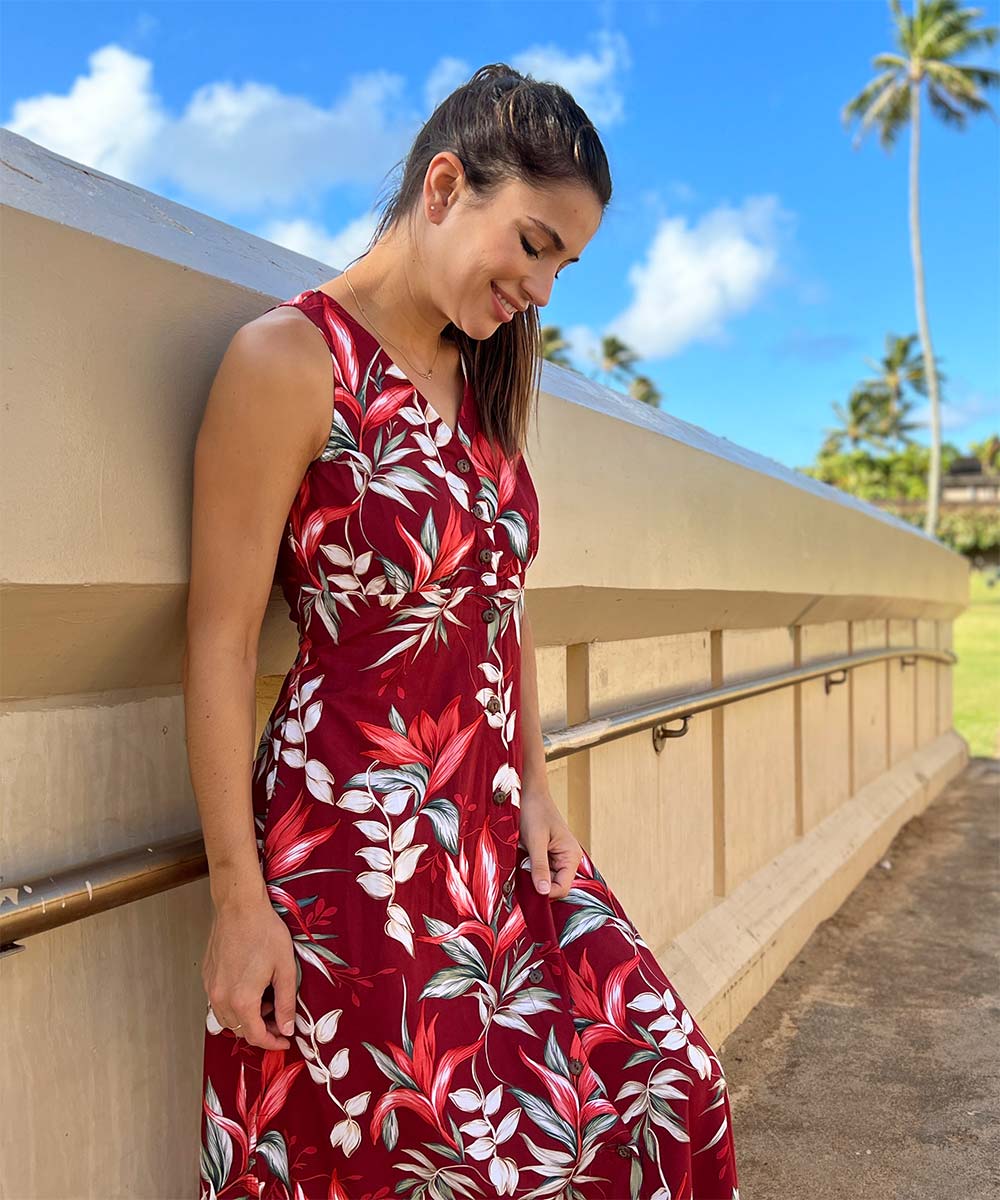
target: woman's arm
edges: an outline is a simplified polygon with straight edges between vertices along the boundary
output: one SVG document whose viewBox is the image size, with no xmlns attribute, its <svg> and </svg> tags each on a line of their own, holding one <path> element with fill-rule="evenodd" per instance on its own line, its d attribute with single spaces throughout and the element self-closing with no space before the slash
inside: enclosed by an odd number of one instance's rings
<svg viewBox="0 0 1000 1200">
<path fill-rule="evenodd" d="M 554 900 L 564 898 L 570 891 L 583 853 L 582 848 L 559 811 L 549 789 L 543 740 L 540 722 L 537 680 L 537 665 L 533 636 L 525 607 L 521 623 L 521 655 L 522 781 L 519 823 L 520 839 L 530 855 L 532 879 L 538 891 Z"/>
<path fill-rule="evenodd" d="M 523 753 L 522 774 L 522 788 L 534 794 L 548 794 L 548 782 L 545 755 L 540 720 L 535 647 L 526 604 L 521 617 L 521 720 Z"/>
<path fill-rule="evenodd" d="M 332 390 L 329 353 L 318 332 L 302 328 L 308 319 L 290 309 L 277 309 L 236 331 L 211 387 L 195 448 L 191 556 L 183 677 L 189 769 L 203 828 L 214 905 L 267 900 L 257 858 L 250 789 L 255 748 L 255 684 L 258 637 L 271 589 L 276 558 L 287 513 L 309 462 L 326 439 L 331 417 Z"/>
</svg>

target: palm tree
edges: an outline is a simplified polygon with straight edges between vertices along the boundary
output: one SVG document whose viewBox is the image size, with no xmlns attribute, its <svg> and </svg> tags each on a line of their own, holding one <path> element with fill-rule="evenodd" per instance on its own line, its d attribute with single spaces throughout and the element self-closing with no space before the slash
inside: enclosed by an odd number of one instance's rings
<svg viewBox="0 0 1000 1200">
<path fill-rule="evenodd" d="M 902 392 L 907 385 L 921 395 L 926 396 L 926 376 L 922 355 L 910 357 L 917 334 L 901 337 L 890 333 L 886 335 L 886 352 L 877 364 L 867 357 L 865 361 L 878 373 L 874 378 L 863 381 L 862 386 L 875 392 L 884 399 L 873 424 L 885 445 L 900 441 L 905 445 L 912 441 L 910 434 L 921 423 L 906 420 L 914 405 Z M 937 368 L 938 381 L 943 382 L 947 377 Z"/>
<path fill-rule="evenodd" d="M 878 126 L 882 148 L 890 150 L 901 128 L 908 122 L 912 125 L 909 168 L 910 239 L 914 271 L 917 314 L 930 399 L 931 439 L 925 532 L 936 534 L 940 486 L 941 439 L 939 389 L 926 309 L 919 218 L 918 170 L 920 138 L 920 96 L 925 82 L 931 109 L 947 124 L 963 130 L 967 111 L 976 114 L 992 109 L 978 89 L 1000 83 L 1000 73 L 990 69 L 956 64 L 955 60 L 973 49 L 996 42 L 998 27 L 971 28 L 972 21 L 982 15 L 982 9 L 960 9 L 956 0 L 917 0 L 914 16 L 905 15 L 898 0 L 890 0 L 899 53 L 879 53 L 872 62 L 880 72 L 841 112 L 845 125 L 858 116 L 861 124 L 854 141 L 855 150 L 870 127 Z"/>
<path fill-rule="evenodd" d="M 877 425 L 877 417 L 885 402 L 885 393 L 876 388 L 860 386 L 852 390 L 846 409 L 834 401 L 833 407 L 841 425 L 828 431 L 823 446 L 823 453 L 827 455 L 840 453 L 844 442 L 849 442 L 851 449 L 858 449 L 864 442 L 879 447 L 880 441 Z"/>
<path fill-rule="evenodd" d="M 613 381 L 618 380 L 623 381 L 634 374 L 634 366 L 639 360 L 638 356 L 629 346 L 614 335 L 605 335 L 601 339 L 597 372 L 611 377 Z"/>
<path fill-rule="evenodd" d="M 993 473 L 1000 472 L 1000 435 L 993 434 L 979 443 L 971 442 L 969 446 L 969 452 L 979 460 L 985 473 Z"/>
<path fill-rule="evenodd" d="M 662 395 L 654 383 L 648 376 L 637 374 L 632 379 L 629 385 L 629 395 L 640 402 L 654 408 L 659 408 Z"/>
<path fill-rule="evenodd" d="M 569 346 L 563 337 L 560 327 L 556 325 L 546 325 L 541 327 L 541 357 L 558 365 L 565 367 L 571 366 L 567 353 Z"/>
<path fill-rule="evenodd" d="M 589 377 L 593 379 L 603 373 L 615 381 L 629 380 L 628 393 L 631 397 L 656 409 L 662 397 L 655 384 L 649 377 L 636 373 L 635 366 L 640 357 L 625 343 L 612 334 L 601 338 L 599 357 L 595 362 L 595 369 Z M 541 357 L 576 372 L 567 355 L 569 345 L 563 337 L 560 327 L 556 325 L 541 326 Z"/>
</svg>

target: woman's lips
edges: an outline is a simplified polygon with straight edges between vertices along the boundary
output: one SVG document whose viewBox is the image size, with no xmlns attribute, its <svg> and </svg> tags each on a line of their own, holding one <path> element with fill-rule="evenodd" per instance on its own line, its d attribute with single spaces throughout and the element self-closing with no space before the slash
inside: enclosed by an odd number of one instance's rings
<svg viewBox="0 0 1000 1200">
<path fill-rule="evenodd" d="M 491 283 L 491 294 L 495 311 L 504 322 L 509 322 L 513 317 L 514 313 L 508 311 L 501 302 L 493 285 Z"/>
</svg>

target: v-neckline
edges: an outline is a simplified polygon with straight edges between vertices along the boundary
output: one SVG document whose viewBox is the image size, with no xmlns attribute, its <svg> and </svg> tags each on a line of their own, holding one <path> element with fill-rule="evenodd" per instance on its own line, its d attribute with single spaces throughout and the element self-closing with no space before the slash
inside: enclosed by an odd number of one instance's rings
<svg viewBox="0 0 1000 1200">
<path fill-rule="evenodd" d="M 455 426 L 450 425 L 410 378 L 402 370 L 378 339 L 337 299 L 323 290 L 318 288 L 310 290 L 320 295 L 342 313 L 375 344 L 380 352 L 390 362 L 394 378 L 400 378 L 408 385 L 413 388 L 415 393 L 432 415 L 434 420 L 449 430 L 452 436 L 456 438 L 466 412 L 471 388 L 464 362 L 460 355 L 460 364 L 463 375 L 463 392 Z"/>
</svg>

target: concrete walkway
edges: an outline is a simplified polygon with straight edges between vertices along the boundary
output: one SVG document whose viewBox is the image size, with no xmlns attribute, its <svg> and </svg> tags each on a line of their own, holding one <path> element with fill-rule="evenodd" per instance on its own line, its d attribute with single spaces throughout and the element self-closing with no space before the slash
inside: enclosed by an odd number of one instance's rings
<svg viewBox="0 0 1000 1200">
<path fill-rule="evenodd" d="M 920 815 L 901 830 L 887 852 L 833 917 L 821 924 L 769 993 L 718 1049 L 730 1090 L 742 1200 L 995 1200 L 1000 1194 L 1000 761 L 974 757 L 964 772 Z"/>
</svg>

